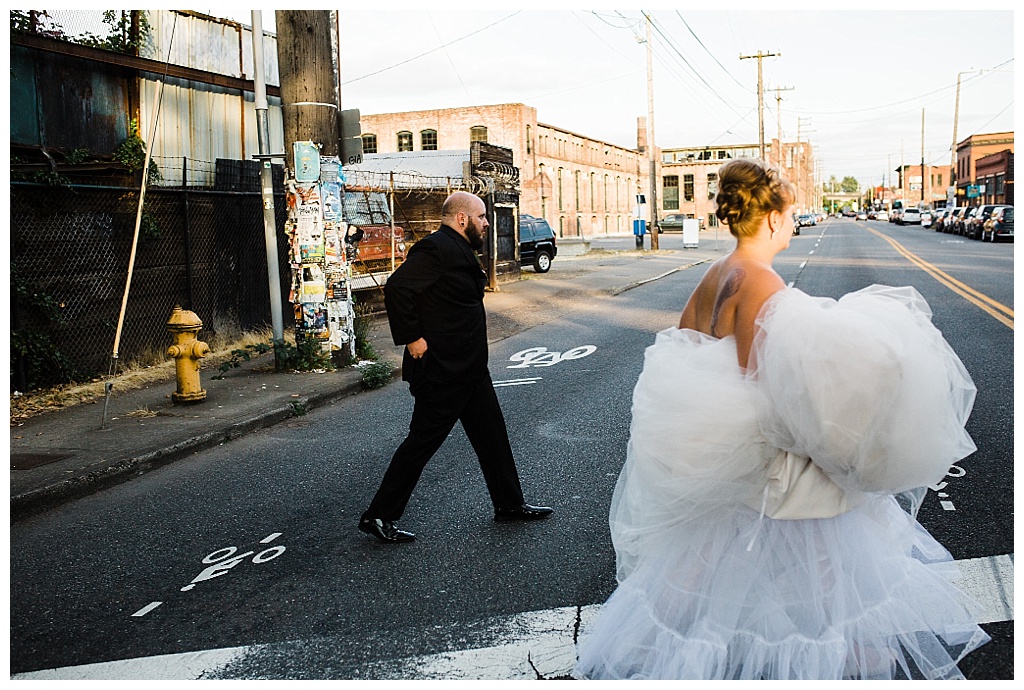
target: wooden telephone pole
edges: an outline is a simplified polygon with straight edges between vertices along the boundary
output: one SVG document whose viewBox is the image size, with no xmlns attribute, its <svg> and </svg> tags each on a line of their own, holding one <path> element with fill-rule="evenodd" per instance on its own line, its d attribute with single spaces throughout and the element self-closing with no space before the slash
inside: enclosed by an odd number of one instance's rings
<svg viewBox="0 0 1024 690">
<path fill-rule="evenodd" d="M 782 91 L 794 90 L 795 87 L 775 87 L 777 107 L 777 135 L 778 147 L 776 164 L 781 171 L 783 168 L 783 149 L 782 140 L 781 117 L 781 105 L 782 97 L 778 94 Z"/>
<path fill-rule="evenodd" d="M 651 18 L 647 13 L 643 13 L 646 21 L 647 92 L 648 117 L 647 122 L 648 129 L 647 146 L 650 182 L 649 186 L 650 196 L 651 221 L 650 236 L 651 250 L 659 250 L 659 245 L 658 229 L 659 225 L 658 210 L 658 196 L 657 151 L 654 138 L 654 108 L 651 27 Z"/>
<path fill-rule="evenodd" d="M 312 343 L 330 356 L 336 365 L 345 364 L 355 353 L 354 313 L 351 292 L 351 270 L 344 247 L 346 227 L 341 212 L 343 196 L 342 146 L 337 12 L 325 10 L 276 10 L 277 41 L 285 150 L 287 164 L 286 191 L 289 197 L 286 231 L 292 238 L 290 260 L 294 272 L 292 277 L 296 343 Z"/>
<path fill-rule="evenodd" d="M 320 154 L 324 156 L 339 156 L 339 119 L 340 101 L 333 61 L 331 12 L 326 10 L 279 10 L 275 11 L 284 138 L 289 169 L 294 170 L 294 159 L 291 144 L 296 141 L 313 141 L 321 147 Z"/>
<path fill-rule="evenodd" d="M 763 110 L 764 98 L 762 63 L 763 58 L 768 57 L 781 56 L 781 53 L 763 53 L 759 50 L 756 55 L 742 56 L 741 54 L 740 59 L 745 59 L 756 58 L 758 66 L 758 109 L 760 159 L 766 160 L 764 133 L 764 114 Z"/>
</svg>

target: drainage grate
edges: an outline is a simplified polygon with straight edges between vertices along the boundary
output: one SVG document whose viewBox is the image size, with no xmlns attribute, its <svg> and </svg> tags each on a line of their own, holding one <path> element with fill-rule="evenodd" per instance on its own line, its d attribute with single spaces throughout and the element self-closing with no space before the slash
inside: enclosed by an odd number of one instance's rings
<svg viewBox="0 0 1024 690">
<path fill-rule="evenodd" d="M 26 470 L 30 469 L 71 457 L 71 453 L 11 453 L 11 470 Z"/>
</svg>

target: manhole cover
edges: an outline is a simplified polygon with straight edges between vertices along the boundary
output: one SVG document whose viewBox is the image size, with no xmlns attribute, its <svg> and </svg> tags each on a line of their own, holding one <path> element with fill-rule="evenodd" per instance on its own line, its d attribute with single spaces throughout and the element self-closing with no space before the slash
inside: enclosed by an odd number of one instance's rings
<svg viewBox="0 0 1024 690">
<path fill-rule="evenodd" d="M 71 457 L 73 454 L 65 453 L 11 453 L 11 470 L 26 470 L 54 462 Z"/>
</svg>

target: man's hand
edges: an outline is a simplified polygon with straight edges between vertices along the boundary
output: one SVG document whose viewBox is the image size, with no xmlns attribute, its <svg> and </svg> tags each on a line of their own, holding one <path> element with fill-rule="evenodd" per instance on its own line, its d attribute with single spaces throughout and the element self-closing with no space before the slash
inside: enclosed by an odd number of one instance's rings
<svg viewBox="0 0 1024 690">
<path fill-rule="evenodd" d="M 419 339 L 408 344 L 406 346 L 411 356 L 415 359 L 421 359 L 427 350 L 428 348 L 427 342 L 422 338 Z"/>
</svg>

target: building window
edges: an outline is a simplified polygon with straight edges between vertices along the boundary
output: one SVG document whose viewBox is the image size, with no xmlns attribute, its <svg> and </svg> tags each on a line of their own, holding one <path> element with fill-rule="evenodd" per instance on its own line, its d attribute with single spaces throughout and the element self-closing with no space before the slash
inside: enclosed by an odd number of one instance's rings
<svg viewBox="0 0 1024 690">
<path fill-rule="evenodd" d="M 596 209 L 595 182 L 596 174 L 592 172 L 590 175 L 590 185 L 591 203 L 590 207 L 592 211 Z"/>
<path fill-rule="evenodd" d="M 694 201 L 694 175 L 688 174 L 683 176 L 684 181 L 684 185 L 683 189 L 684 193 L 684 200 L 690 202 Z"/>
<path fill-rule="evenodd" d="M 718 159 L 721 160 L 729 159 L 730 157 L 727 151 L 725 150 L 718 150 L 717 155 Z"/>
<path fill-rule="evenodd" d="M 1000 196 L 1005 194 L 1005 173 L 998 173 L 995 178 L 995 194 Z"/>
<path fill-rule="evenodd" d="M 420 131 L 421 145 L 421 150 L 437 150 L 437 134 L 436 130 L 429 129 Z"/>
<path fill-rule="evenodd" d="M 576 170 L 574 173 L 574 187 L 575 189 L 574 206 L 576 209 L 580 209 L 580 171 Z"/>
<path fill-rule="evenodd" d="M 707 177 L 708 199 L 711 200 L 715 199 L 718 189 L 718 178 L 717 173 L 708 173 Z"/>
<path fill-rule="evenodd" d="M 413 151 L 413 134 L 407 131 L 397 132 L 397 151 L 401 152 L 408 151 Z"/>
<path fill-rule="evenodd" d="M 531 131 L 531 126 L 526 124 L 526 153 L 529 154 L 532 152 Z"/>
<path fill-rule="evenodd" d="M 715 213 L 708 213 L 708 227 L 715 228 L 713 227 L 718 227 L 719 223 L 718 224 L 718 219 Z"/>
<path fill-rule="evenodd" d="M 664 210 L 679 210 L 679 178 L 675 175 L 671 176 L 663 176 L 663 188 L 662 193 Z"/>
<path fill-rule="evenodd" d="M 487 142 L 487 126 L 475 126 L 470 128 L 470 142 Z"/>
<path fill-rule="evenodd" d="M 565 217 L 560 215 L 559 222 L 559 236 L 564 238 L 565 221 Z"/>
<path fill-rule="evenodd" d="M 361 136 L 362 142 L 362 149 L 364 154 L 377 153 L 377 136 L 374 134 L 364 134 Z"/>
<path fill-rule="evenodd" d="M 608 183 L 609 179 L 608 175 L 604 175 L 603 199 L 604 211 L 608 212 Z"/>
<path fill-rule="evenodd" d="M 563 168 L 560 167 L 558 170 L 557 180 L 558 184 L 558 207 L 560 211 L 564 210 L 563 199 Z"/>
</svg>

